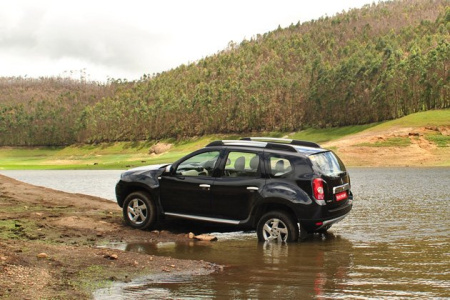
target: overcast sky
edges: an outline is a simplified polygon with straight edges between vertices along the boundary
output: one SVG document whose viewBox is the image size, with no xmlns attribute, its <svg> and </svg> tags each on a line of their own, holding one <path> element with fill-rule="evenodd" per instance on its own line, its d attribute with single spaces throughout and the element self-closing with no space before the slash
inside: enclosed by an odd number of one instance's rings
<svg viewBox="0 0 450 300">
<path fill-rule="evenodd" d="M 0 76 L 26 76 L 30 77 L 51 76 L 69 76 L 71 71 L 73 77 L 77 78 L 84 72 L 89 80 L 105 81 L 109 78 L 135 80 L 146 74 L 151 74 L 172 69 L 180 65 L 196 61 L 226 48 L 230 41 L 239 42 L 276 29 L 279 25 L 284 28 L 293 23 L 309 21 L 326 15 L 331 16 L 351 8 L 358 8 L 375 1 L 368 0 L 185 0 L 140 1 L 136 0 L 87 0 L 0 0 Z"/>
</svg>

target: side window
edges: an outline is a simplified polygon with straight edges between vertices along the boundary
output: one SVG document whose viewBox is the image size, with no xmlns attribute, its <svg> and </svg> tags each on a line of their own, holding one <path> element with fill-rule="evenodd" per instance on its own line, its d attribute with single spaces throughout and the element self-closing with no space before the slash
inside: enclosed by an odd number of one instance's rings
<svg viewBox="0 0 450 300">
<path fill-rule="evenodd" d="M 211 176 L 216 162 L 219 156 L 219 151 L 212 151 L 208 152 L 204 152 L 196 155 L 184 161 L 179 164 L 176 170 L 176 175 L 191 176 Z"/>
<path fill-rule="evenodd" d="M 270 162 L 269 167 L 270 165 L 270 171 L 269 173 L 272 178 L 284 178 L 288 177 L 291 173 L 292 169 L 292 165 L 290 161 L 284 157 L 270 156 Z"/>
<path fill-rule="evenodd" d="M 256 177 L 260 176 L 260 159 L 257 153 L 253 153 L 232 151 L 228 155 L 225 167 L 223 177 Z"/>
</svg>

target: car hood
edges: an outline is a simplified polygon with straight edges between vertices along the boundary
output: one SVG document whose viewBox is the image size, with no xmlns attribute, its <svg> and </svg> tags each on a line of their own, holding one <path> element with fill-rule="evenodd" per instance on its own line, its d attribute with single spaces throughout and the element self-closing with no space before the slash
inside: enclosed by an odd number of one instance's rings
<svg viewBox="0 0 450 300">
<path fill-rule="evenodd" d="M 132 175 L 137 175 L 142 174 L 148 172 L 164 169 L 166 167 L 171 164 L 159 164 L 155 165 L 149 165 L 130 169 L 126 171 L 121 174 L 121 178 L 123 178 Z"/>
</svg>

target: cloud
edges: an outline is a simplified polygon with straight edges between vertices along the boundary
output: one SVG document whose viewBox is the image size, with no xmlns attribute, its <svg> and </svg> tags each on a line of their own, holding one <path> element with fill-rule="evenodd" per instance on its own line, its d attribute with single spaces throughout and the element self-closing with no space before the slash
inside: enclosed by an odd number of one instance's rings
<svg viewBox="0 0 450 300">
<path fill-rule="evenodd" d="M 9 51 L 26 50 L 34 49 L 38 41 L 38 37 L 36 35 L 36 28 L 39 28 L 40 24 L 42 21 L 44 13 L 43 11 L 33 7 L 24 10 L 20 10 L 16 6 L 9 10 L 4 10 L 0 8 L 0 18 L 2 21 L 0 27 L 0 47 Z"/>
<path fill-rule="evenodd" d="M 231 40 L 238 42 L 275 29 L 280 25 L 285 27 L 291 24 L 315 18 L 333 11 L 337 12 L 349 5 L 360 6 L 370 0 L 319 0 L 307 3 L 294 0 L 280 0 L 276 2 L 265 0 L 214 0 L 179 0 L 149 1 L 129 0 L 125 2 L 116 0 L 76 1 L 41 0 L 0 1 L 0 62 L 2 72 L 0 76 L 20 75 L 41 76 L 57 76 L 65 71 L 86 69 L 94 78 L 104 80 L 108 77 L 136 79 L 143 75 L 164 71 L 202 58 L 224 49 Z"/>
<path fill-rule="evenodd" d="M 0 6 L 0 18 L 3 22 L 0 26 L 0 61 L 3 66 L 22 71 L 21 65 L 37 66 L 43 69 L 42 62 L 53 63 L 48 69 L 65 62 L 69 68 L 75 66 L 77 70 L 87 66 L 115 70 L 127 75 L 142 72 L 142 62 L 148 64 L 151 58 L 161 54 L 156 51 L 167 41 L 167 35 L 140 27 L 133 24 L 133 20 L 125 10 L 122 20 L 116 10 L 112 12 L 98 7 L 87 7 L 83 5 L 77 7 L 67 6 L 65 2 L 49 2 L 42 6 L 19 2 L 6 8 Z M 47 71 L 44 67 L 42 76 Z"/>
</svg>

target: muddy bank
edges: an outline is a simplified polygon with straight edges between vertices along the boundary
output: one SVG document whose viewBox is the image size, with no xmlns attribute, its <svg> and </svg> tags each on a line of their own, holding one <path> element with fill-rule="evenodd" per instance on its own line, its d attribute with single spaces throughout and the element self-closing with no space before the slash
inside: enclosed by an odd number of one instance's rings
<svg viewBox="0 0 450 300">
<path fill-rule="evenodd" d="M 23 299 L 49 298 L 56 299 L 89 299 L 93 290 L 115 281 L 128 281 L 142 275 L 164 273 L 189 272 L 193 274 L 204 275 L 216 271 L 219 267 L 202 261 L 187 261 L 107 249 L 98 247 L 117 242 L 131 243 L 136 242 L 156 242 L 181 241 L 189 239 L 187 232 L 177 233 L 166 231 L 139 231 L 124 226 L 122 222 L 122 212 L 116 203 L 99 198 L 77 194 L 71 194 L 26 184 L 0 175 L 0 298 Z"/>
</svg>

